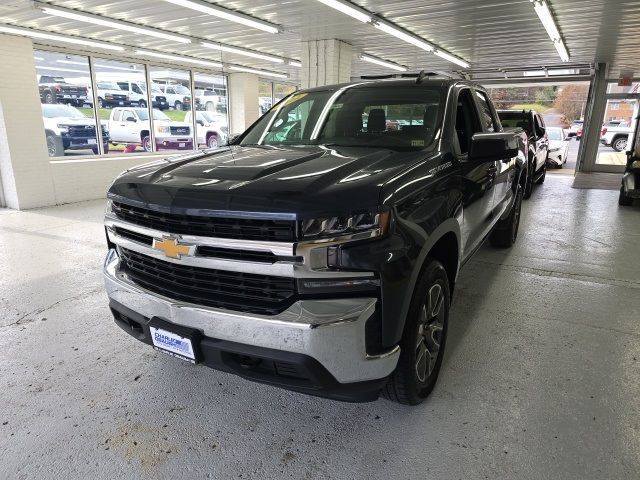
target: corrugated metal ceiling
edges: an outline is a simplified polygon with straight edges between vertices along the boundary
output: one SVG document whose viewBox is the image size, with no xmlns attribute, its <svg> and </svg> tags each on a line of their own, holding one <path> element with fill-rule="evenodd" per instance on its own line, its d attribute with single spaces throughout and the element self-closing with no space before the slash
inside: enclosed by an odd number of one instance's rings
<svg viewBox="0 0 640 480">
<path fill-rule="evenodd" d="M 424 69 L 450 71 L 458 68 L 440 58 L 409 45 L 313 0 L 243 0 L 219 1 L 214 3 L 283 26 L 284 32 L 273 35 L 157 0 L 48 0 L 50 4 L 136 23 L 294 59 L 300 59 L 300 42 L 304 40 L 337 38 L 352 44 L 355 50 L 408 66 L 412 70 Z M 543 66 L 562 66 L 561 61 L 528 0 L 357 0 L 358 5 L 435 43 L 470 62 L 474 71 L 518 67 L 533 69 Z M 597 61 L 610 61 L 613 76 L 621 69 L 634 69 L 640 58 L 640 0 L 550 0 L 571 57 L 571 64 L 588 64 Z M 238 55 L 207 50 L 195 44 L 185 45 L 42 14 L 27 0 L 7 0 L 0 5 L 0 22 L 54 32 L 70 34 L 166 52 L 229 62 L 289 74 L 292 81 L 299 81 L 300 69 Z M 353 58 L 353 76 L 378 74 L 391 72 Z"/>
</svg>

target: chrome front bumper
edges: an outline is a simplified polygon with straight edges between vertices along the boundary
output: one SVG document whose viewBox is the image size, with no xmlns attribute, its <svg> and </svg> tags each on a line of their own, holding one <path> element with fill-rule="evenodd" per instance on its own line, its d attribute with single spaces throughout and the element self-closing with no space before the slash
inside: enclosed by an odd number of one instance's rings
<svg viewBox="0 0 640 480">
<path fill-rule="evenodd" d="M 315 359 L 340 383 L 352 383 L 380 379 L 392 373 L 398 361 L 400 350 L 397 346 L 384 354 L 372 356 L 366 354 L 365 337 L 365 324 L 375 310 L 376 298 L 361 298 L 326 300 L 303 300 L 295 302 L 290 308 L 275 316 L 265 316 L 228 311 L 179 302 L 147 291 L 134 284 L 125 274 L 119 271 L 119 258 L 116 251 L 111 249 L 105 261 L 104 272 L 107 293 L 110 299 L 149 319 L 158 317 L 176 324 L 201 330 L 206 337 L 306 355 Z"/>
</svg>

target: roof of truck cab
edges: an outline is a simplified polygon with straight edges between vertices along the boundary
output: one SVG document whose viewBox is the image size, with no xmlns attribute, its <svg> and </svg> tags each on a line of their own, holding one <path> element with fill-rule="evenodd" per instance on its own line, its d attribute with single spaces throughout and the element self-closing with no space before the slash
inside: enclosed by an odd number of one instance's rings
<svg viewBox="0 0 640 480">
<path fill-rule="evenodd" d="M 462 84 L 479 88 L 484 89 L 481 85 L 468 81 L 460 79 L 452 79 L 434 78 L 424 77 L 420 83 L 416 83 L 416 78 L 396 79 L 363 79 L 360 81 L 338 84 L 322 86 L 299 90 L 293 93 L 323 91 L 336 91 L 345 87 L 358 88 L 378 88 L 401 87 L 410 87 L 421 88 L 426 87 L 447 88 L 453 85 Z"/>
</svg>

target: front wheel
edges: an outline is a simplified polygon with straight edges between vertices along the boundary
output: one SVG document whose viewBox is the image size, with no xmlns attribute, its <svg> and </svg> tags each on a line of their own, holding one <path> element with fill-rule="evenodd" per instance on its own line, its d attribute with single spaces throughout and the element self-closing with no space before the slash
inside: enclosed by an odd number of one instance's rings
<svg viewBox="0 0 640 480">
<path fill-rule="evenodd" d="M 441 262 L 427 257 L 425 268 L 416 285 L 400 346 L 400 357 L 397 366 L 382 391 L 384 397 L 402 404 L 413 405 L 421 403 L 431 392 L 435 386 L 442 362 L 447 334 L 450 299 L 449 283 L 446 271 Z"/>
<path fill-rule="evenodd" d="M 617 152 L 621 152 L 625 150 L 627 145 L 627 138 L 623 137 L 618 137 L 620 138 L 615 139 L 612 144 L 612 148 Z"/>
<path fill-rule="evenodd" d="M 64 155 L 64 148 L 63 144 L 62 139 L 52 134 L 47 134 L 46 138 L 47 148 L 48 153 L 49 157 L 58 157 Z"/>
<path fill-rule="evenodd" d="M 182 102 L 178 101 L 176 101 L 174 105 L 174 107 L 176 111 L 181 111 L 183 110 L 183 106 Z"/>
<path fill-rule="evenodd" d="M 138 102 L 139 109 L 140 108 L 146 108 L 147 106 L 147 105 L 146 101 L 142 100 Z"/>
<path fill-rule="evenodd" d="M 145 152 L 150 152 L 152 151 L 152 147 L 151 140 L 150 136 L 144 136 L 142 140 L 142 145 Z"/>
<path fill-rule="evenodd" d="M 507 218 L 499 221 L 494 230 L 490 236 L 490 241 L 492 246 L 500 248 L 509 248 L 515 243 L 518 234 L 521 215 L 521 210 L 523 194 L 521 188 L 519 187 L 511 210 Z"/>
<path fill-rule="evenodd" d="M 214 149 L 219 147 L 219 144 L 217 135 L 211 135 L 207 140 L 207 147 L 211 149 Z"/>
<path fill-rule="evenodd" d="M 621 187 L 620 190 L 619 201 L 619 205 L 622 206 L 631 206 L 633 202 L 633 198 L 630 197 L 625 194 L 624 187 Z"/>
</svg>

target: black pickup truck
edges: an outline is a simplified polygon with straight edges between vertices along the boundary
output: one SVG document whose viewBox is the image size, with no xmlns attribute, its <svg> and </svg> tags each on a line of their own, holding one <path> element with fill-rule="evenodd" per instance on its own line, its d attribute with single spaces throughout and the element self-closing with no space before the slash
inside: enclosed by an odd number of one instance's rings
<svg viewBox="0 0 640 480">
<path fill-rule="evenodd" d="M 459 269 L 488 237 L 496 247 L 511 247 L 518 233 L 526 158 L 522 133 L 504 132 L 486 90 L 466 81 L 419 79 L 363 82 L 297 91 L 274 106 L 226 149 L 197 152 L 130 169 L 117 178 L 109 190 L 105 221 L 109 251 L 104 266 L 106 287 L 116 323 L 135 338 L 177 358 L 234 373 L 249 379 L 306 393 L 348 401 L 370 401 L 382 394 L 404 404 L 418 404 L 433 390 L 442 361 L 448 326 L 449 309 Z"/>
<path fill-rule="evenodd" d="M 88 100 L 87 88 L 69 83 L 63 77 L 43 75 L 39 79 L 39 90 L 41 102 L 47 104 L 54 104 L 58 103 L 71 105 L 81 107 Z"/>
<path fill-rule="evenodd" d="M 549 141 L 544 120 L 540 114 L 532 110 L 499 110 L 498 114 L 503 127 L 508 130 L 523 129 L 527 135 L 527 143 L 528 159 L 526 173 L 526 178 L 523 198 L 528 199 L 532 193 L 534 183 L 541 184 L 544 182 L 546 175 L 547 161 L 549 152 Z"/>
</svg>

